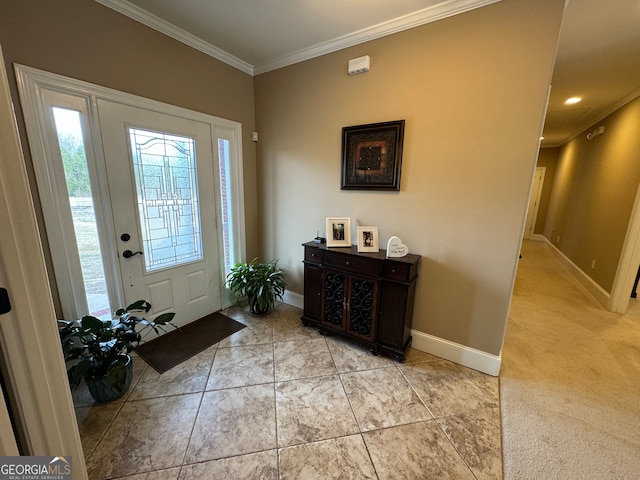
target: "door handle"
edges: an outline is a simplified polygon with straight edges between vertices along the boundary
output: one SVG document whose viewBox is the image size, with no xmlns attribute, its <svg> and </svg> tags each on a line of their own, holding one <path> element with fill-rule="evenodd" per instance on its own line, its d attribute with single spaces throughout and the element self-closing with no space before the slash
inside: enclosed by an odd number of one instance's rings
<svg viewBox="0 0 640 480">
<path fill-rule="evenodd" d="M 143 251 L 133 252 L 130 250 L 125 250 L 122 254 L 124 258 L 130 258 L 138 254 L 143 254 Z"/>
</svg>

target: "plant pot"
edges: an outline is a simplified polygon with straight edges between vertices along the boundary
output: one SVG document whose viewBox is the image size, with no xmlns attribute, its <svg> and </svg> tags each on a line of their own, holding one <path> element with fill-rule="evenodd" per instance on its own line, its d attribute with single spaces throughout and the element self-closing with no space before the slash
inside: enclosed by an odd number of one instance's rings
<svg viewBox="0 0 640 480">
<path fill-rule="evenodd" d="M 251 312 L 252 314 L 256 316 L 263 316 L 268 314 L 269 313 L 270 313 L 268 309 L 263 310 L 253 309 L 252 307 Z"/>
<path fill-rule="evenodd" d="M 133 363 L 130 356 L 126 355 L 122 360 L 118 360 L 124 365 L 124 370 L 125 376 L 124 381 L 120 388 L 118 388 L 111 383 L 107 375 L 94 377 L 87 377 L 86 382 L 91 396 L 99 403 L 107 403 L 115 400 L 123 396 L 129 388 L 132 382 L 133 376 Z"/>
</svg>

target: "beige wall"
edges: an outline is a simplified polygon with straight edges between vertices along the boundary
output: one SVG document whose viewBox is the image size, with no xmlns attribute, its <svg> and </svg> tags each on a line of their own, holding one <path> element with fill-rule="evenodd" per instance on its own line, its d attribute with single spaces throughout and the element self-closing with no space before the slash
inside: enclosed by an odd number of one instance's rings
<svg viewBox="0 0 640 480">
<path fill-rule="evenodd" d="M 541 148 L 538 155 L 537 167 L 545 167 L 545 175 L 538 211 L 534 233 L 543 235 L 545 223 L 550 201 L 555 178 L 556 171 L 560 150 L 559 146 L 551 148 Z"/>
<path fill-rule="evenodd" d="M 592 126 L 563 146 L 558 161 L 557 172 L 543 234 L 571 260 L 607 292 L 611 291 L 640 178 L 640 96 L 602 121 Z M 605 126 L 605 134 L 592 140 L 586 140 L 586 133 L 601 125 Z M 596 260 L 596 267 L 591 269 L 592 260 Z"/>
<path fill-rule="evenodd" d="M 423 256 L 417 287 L 413 327 L 419 331 L 496 355 L 500 353 L 506 322 L 546 99 L 564 0 L 505 0 L 500 3 L 262 75 L 255 79 L 256 122 L 260 135 L 257 155 L 263 258 L 277 258 L 287 275 L 290 290 L 303 293 L 302 244 L 324 230 L 325 216 L 349 216 L 353 225 L 378 225 L 383 248 L 390 235 L 399 235 L 412 252 Z M 401 189 L 400 193 L 340 191 L 341 127 L 398 119 L 406 119 Z M 371 56 L 371 72 L 348 77 L 347 60 L 364 55 Z"/>
<path fill-rule="evenodd" d="M 240 122 L 243 127 L 243 137 L 247 254 L 251 258 L 259 253 L 256 186 L 255 145 L 249 138 L 255 122 L 252 77 L 90 0 L 43 1 L 39 0 L 0 0 L 0 37 L 19 123 L 27 167 L 31 177 L 32 190 L 36 196 L 34 179 L 12 63 L 18 63 L 175 105 Z"/>
<path fill-rule="evenodd" d="M 241 122 L 243 126 L 248 255 L 279 258 L 292 291 L 302 292 L 301 244 L 323 230 L 325 215 L 347 215 L 356 223 L 379 226 L 383 243 L 392 234 L 399 235 L 414 253 L 423 255 L 413 325 L 420 331 L 497 355 L 501 348 L 547 90 L 564 2 L 560 0 L 504 0 L 497 4 L 259 76 L 255 80 L 256 100 L 252 97 L 255 79 L 89 0 L 54 2 L 0 0 L 0 42 L 3 46 L 24 146 L 26 141 L 11 64 L 15 62 Z M 402 184 L 400 193 L 340 191 L 340 133 L 343 126 L 405 118 L 406 123 Z M 350 77 L 345 73 L 349 58 L 370 54 L 373 68 L 367 74 Z M 260 133 L 258 160 L 249 135 L 256 125 Z M 31 171 L 29 151 L 25 146 L 27 167 Z"/>
</svg>

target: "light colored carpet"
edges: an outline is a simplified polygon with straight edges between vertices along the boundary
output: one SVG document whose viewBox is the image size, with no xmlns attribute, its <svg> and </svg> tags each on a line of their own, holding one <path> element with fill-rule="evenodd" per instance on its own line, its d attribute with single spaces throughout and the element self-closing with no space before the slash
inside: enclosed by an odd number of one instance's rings
<svg viewBox="0 0 640 480">
<path fill-rule="evenodd" d="M 634 299 L 628 313 L 623 316 L 606 311 L 568 272 L 553 256 L 550 244 L 524 240 L 502 358 L 500 381 L 501 406 L 503 427 L 503 459 L 505 479 L 640 479 L 640 304 Z"/>
</svg>

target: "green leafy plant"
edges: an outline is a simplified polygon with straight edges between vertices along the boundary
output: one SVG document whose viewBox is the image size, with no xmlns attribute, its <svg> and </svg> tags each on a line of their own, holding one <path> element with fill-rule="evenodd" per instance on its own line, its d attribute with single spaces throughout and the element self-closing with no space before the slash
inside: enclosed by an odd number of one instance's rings
<svg viewBox="0 0 640 480">
<path fill-rule="evenodd" d="M 142 338 L 152 331 L 158 334 L 169 326 L 177 328 L 171 321 L 176 314 L 172 312 L 163 314 L 150 321 L 139 315 L 139 312 L 149 313 L 152 305 L 145 300 L 138 300 L 125 308 L 117 309 L 113 320 L 102 320 L 93 316 L 84 316 L 81 320 L 59 322 L 59 331 L 65 359 L 71 365 L 67 371 L 70 385 L 73 389 L 80 384 L 83 378 L 100 377 L 106 376 L 108 383 L 116 389 L 121 389 L 125 386 L 127 365 L 130 361 L 128 354 L 138 345 Z"/>
<path fill-rule="evenodd" d="M 272 311 L 275 307 L 276 299 L 282 300 L 282 296 L 285 290 L 286 285 L 283 272 L 277 268 L 277 259 L 268 263 L 260 263 L 256 258 L 249 263 L 239 263 L 232 267 L 230 272 L 227 276 L 227 284 L 232 293 L 240 300 L 246 297 L 250 308 L 251 312 L 257 314 L 266 314 Z"/>
</svg>

